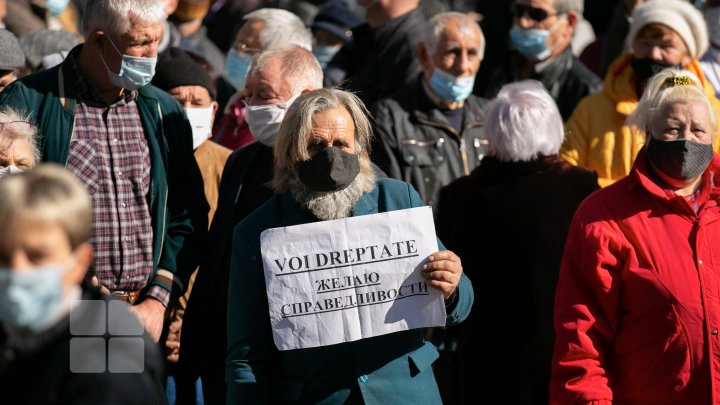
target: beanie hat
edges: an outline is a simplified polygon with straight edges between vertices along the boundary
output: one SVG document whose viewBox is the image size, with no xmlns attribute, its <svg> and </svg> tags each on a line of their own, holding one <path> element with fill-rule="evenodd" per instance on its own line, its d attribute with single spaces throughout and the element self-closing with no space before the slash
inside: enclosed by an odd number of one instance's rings
<svg viewBox="0 0 720 405">
<path fill-rule="evenodd" d="M 363 20 L 353 13 L 344 0 L 330 0 L 320 8 L 312 23 L 311 28 L 321 28 L 328 31 L 342 40 L 347 43 L 352 41 L 352 29 L 363 23 Z"/>
<path fill-rule="evenodd" d="M 0 70 L 13 70 L 22 68 L 25 64 L 25 56 L 18 40 L 13 33 L 4 29 L 0 29 Z"/>
<path fill-rule="evenodd" d="M 27 58 L 28 64 L 34 69 L 41 67 L 44 57 L 50 55 L 69 51 L 81 42 L 78 36 L 68 31 L 62 30 L 52 30 L 46 29 L 39 31 L 30 33 L 23 35 L 19 38 L 19 43 Z"/>
<path fill-rule="evenodd" d="M 213 99 L 216 97 L 216 90 L 210 77 L 206 70 L 199 64 L 192 59 L 186 52 L 179 48 L 175 47 L 170 47 L 159 57 L 156 65 L 155 74 L 151 82 L 152 84 L 165 91 L 181 86 L 200 86 L 206 88 Z"/>
<path fill-rule="evenodd" d="M 687 47 L 691 57 L 698 59 L 704 54 L 708 46 L 708 33 L 707 26 L 702 14 L 689 2 L 681 0 L 650 0 L 636 8 L 632 16 L 632 20 L 627 40 L 631 46 L 641 29 L 647 25 L 654 23 L 665 25 L 677 33 L 683 40 Z"/>
</svg>

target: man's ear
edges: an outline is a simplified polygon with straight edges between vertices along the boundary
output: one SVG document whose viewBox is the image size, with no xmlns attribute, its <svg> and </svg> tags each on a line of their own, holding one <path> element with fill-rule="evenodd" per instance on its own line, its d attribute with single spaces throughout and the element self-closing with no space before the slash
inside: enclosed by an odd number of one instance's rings
<svg viewBox="0 0 720 405">
<path fill-rule="evenodd" d="M 84 278 L 93 261 L 93 251 L 92 246 L 88 241 L 78 246 L 75 250 L 75 262 L 72 267 L 68 271 L 70 272 L 67 274 L 69 281 L 73 284 L 80 284 Z"/>
<path fill-rule="evenodd" d="M 571 11 L 567 13 L 567 19 L 568 25 L 572 28 L 573 32 L 573 34 L 581 18 L 576 11 Z"/>
<path fill-rule="evenodd" d="M 214 121 L 215 119 L 215 116 L 219 107 L 218 103 L 216 101 L 212 101 L 210 107 L 212 108 L 211 121 L 215 122 Z"/>
<path fill-rule="evenodd" d="M 416 49 L 417 57 L 420 64 L 423 68 L 427 70 L 427 65 L 429 58 L 430 60 L 429 55 L 427 47 L 424 41 L 421 41 L 417 44 Z"/>
</svg>

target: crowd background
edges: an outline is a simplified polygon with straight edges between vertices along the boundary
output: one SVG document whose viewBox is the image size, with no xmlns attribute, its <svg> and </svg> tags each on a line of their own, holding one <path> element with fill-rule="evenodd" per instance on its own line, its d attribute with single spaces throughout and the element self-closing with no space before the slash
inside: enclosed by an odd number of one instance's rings
<svg viewBox="0 0 720 405">
<path fill-rule="evenodd" d="M 343 95 L 317 93 L 322 87 L 353 92 L 367 111 L 373 136 L 367 138 L 367 150 L 352 151 L 367 157 L 363 168 L 383 185 L 387 178 L 408 182 L 420 198 L 399 206 L 432 205 L 439 239 L 463 261 L 462 271 L 473 283 L 475 305 L 464 323 L 423 332 L 440 354 L 432 367 L 443 403 L 543 404 L 548 402 L 553 360 L 555 294 L 568 231 L 576 209 L 587 196 L 632 174 L 647 139 L 646 128 L 628 124 L 651 78 L 665 68 L 676 68 L 676 77 L 692 74 L 692 84 L 705 94 L 713 118 L 720 108 L 720 1 L 641 0 L 159 0 L 158 16 L 146 17 L 160 25 L 151 50 L 132 55 L 138 63 L 157 56 L 152 74 L 132 82 L 113 66 L 129 68 L 126 48 L 112 44 L 118 55 L 106 61 L 110 49 L 87 24 L 99 0 L 0 0 L 0 176 L 26 171 L 46 160 L 62 163 L 84 181 L 94 198 L 95 218 L 91 235 L 96 259 L 127 251 L 97 237 L 99 229 L 122 236 L 123 225 L 104 226 L 98 207 L 101 190 L 77 144 L 92 144 L 95 121 L 58 119 L 47 107 L 47 96 L 64 103 L 70 99 L 52 88 L 57 80 L 77 80 L 77 105 L 101 101 L 87 110 L 69 103 L 78 117 L 98 117 L 108 104 L 121 110 L 117 119 L 135 135 L 158 136 L 146 149 L 122 158 L 142 160 L 135 168 L 145 195 L 161 194 L 160 183 L 171 190 L 160 202 L 170 209 L 168 244 L 159 243 L 159 203 L 146 205 L 141 221 L 153 240 L 136 239 L 148 249 L 133 250 L 118 268 L 96 262 L 83 282 L 138 306 L 156 303 L 134 310 L 164 355 L 163 394 L 171 404 L 225 403 L 234 365 L 243 351 L 227 341 L 251 332 L 236 329 L 238 294 L 246 287 L 237 278 L 236 263 L 253 254 L 232 240 L 235 228 L 277 195 L 277 134 L 291 138 L 283 120 L 295 103 L 316 97 L 333 100 Z M 127 274 L 133 255 L 153 269 L 134 284 L 105 281 L 108 273 Z M 118 94 L 93 93 L 95 74 Z M 348 110 L 357 124 L 354 98 L 335 107 Z M 477 368 L 487 369 L 490 376 L 480 383 L 471 377 Z M 157 100 L 159 115 L 142 109 L 147 100 Z M 335 219 L 337 212 L 312 211 L 317 219 Z M 62 149 L 57 141 L 73 134 L 72 146 Z M 557 387 L 560 404 L 574 401 Z M 134 30 L 121 27 L 116 38 L 129 36 Z M 571 297 L 561 296 L 561 304 L 572 307 Z M 130 28 L 147 28 L 130 18 Z M 230 395 L 242 402 L 237 385 Z M 140 107 L 137 117 L 131 112 L 136 101 Z M 579 289 L 567 279 L 560 284 Z M 148 131 L 146 120 L 158 123 Z M 707 398 L 693 390 L 693 398 Z"/>
</svg>

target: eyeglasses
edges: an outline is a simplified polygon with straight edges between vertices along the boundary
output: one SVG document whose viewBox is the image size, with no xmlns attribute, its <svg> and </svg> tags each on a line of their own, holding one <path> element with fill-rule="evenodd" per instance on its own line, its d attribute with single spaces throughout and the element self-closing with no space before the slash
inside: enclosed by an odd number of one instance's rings
<svg viewBox="0 0 720 405">
<path fill-rule="evenodd" d="M 552 14 L 548 13 L 547 11 L 542 9 L 524 5 L 520 4 L 514 3 L 512 7 L 512 13 L 515 18 L 520 18 L 526 15 L 532 20 L 536 22 L 542 22 L 549 17 L 558 15 L 558 13 Z"/>
<path fill-rule="evenodd" d="M 26 121 L 22 121 L 16 120 L 17 121 L 0 122 L 0 133 L 4 132 L 6 128 L 7 129 L 14 132 L 24 132 L 33 130 L 32 124 Z"/>
</svg>

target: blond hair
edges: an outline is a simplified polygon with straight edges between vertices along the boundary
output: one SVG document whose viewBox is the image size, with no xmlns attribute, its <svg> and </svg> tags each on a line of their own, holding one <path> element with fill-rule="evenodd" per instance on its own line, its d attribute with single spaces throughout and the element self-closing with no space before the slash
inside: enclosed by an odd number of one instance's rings
<svg viewBox="0 0 720 405">
<path fill-rule="evenodd" d="M 307 150 L 312 134 L 312 121 L 315 114 L 324 111 L 337 108 L 344 108 L 351 115 L 355 128 L 355 139 L 356 147 L 359 151 L 360 168 L 363 173 L 372 177 L 374 172 L 370 163 L 369 153 L 372 133 L 367 110 L 358 97 L 351 93 L 337 89 L 318 89 L 301 95 L 289 108 L 285 117 L 280 126 L 273 148 L 274 154 L 275 169 L 271 187 L 276 193 L 282 193 L 288 189 L 292 180 L 297 175 L 295 166 L 297 162 L 309 160 L 310 156 Z"/>
<path fill-rule="evenodd" d="M 716 135 L 716 131 L 718 120 L 716 112 L 704 91 L 703 86 L 698 77 L 691 72 L 686 70 L 668 68 L 663 70 L 652 77 L 648 82 L 641 98 L 634 112 L 628 118 L 626 123 L 630 126 L 635 126 L 638 130 L 645 131 L 665 105 L 678 103 L 687 103 L 693 101 L 701 102 L 707 109 L 713 136 Z"/>
<path fill-rule="evenodd" d="M 61 166 L 47 162 L 30 171 L 14 175 L 7 176 L 0 180 L 0 229 L 9 230 L 17 222 L 50 223 L 60 225 L 66 234 L 73 249 L 89 240 L 91 229 L 91 217 L 92 207 L 91 198 L 78 180 Z"/>
</svg>

